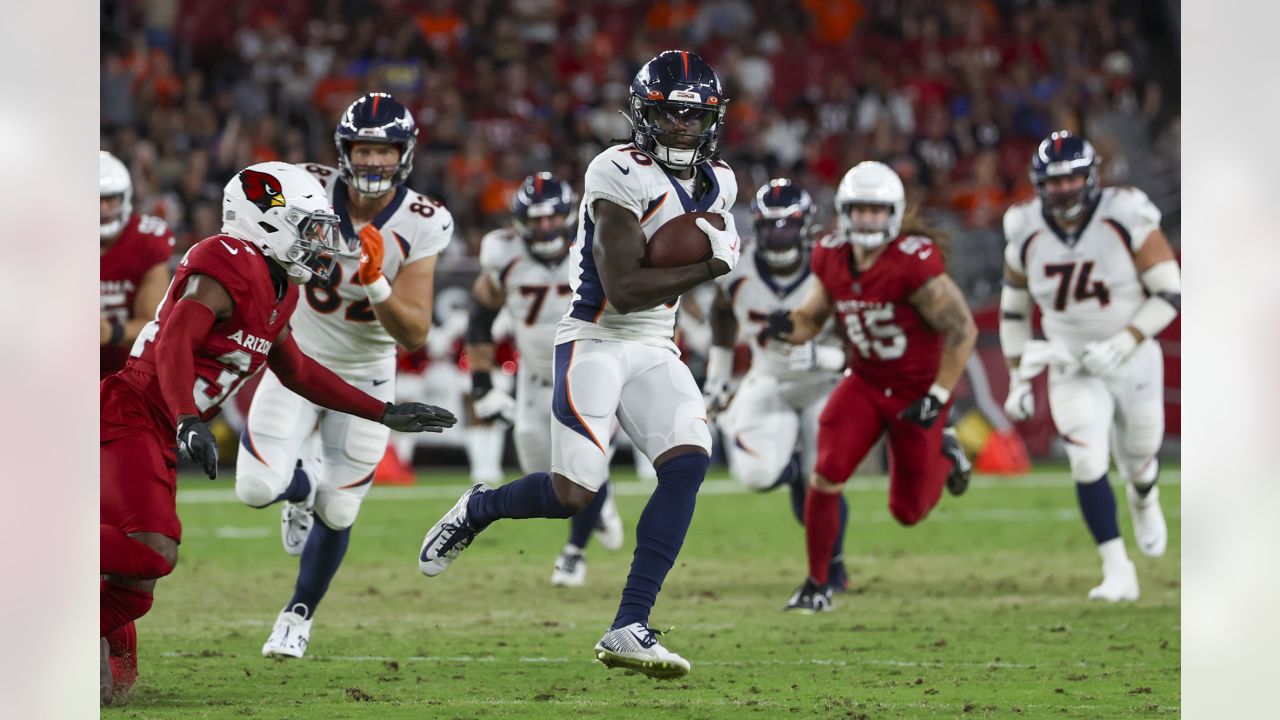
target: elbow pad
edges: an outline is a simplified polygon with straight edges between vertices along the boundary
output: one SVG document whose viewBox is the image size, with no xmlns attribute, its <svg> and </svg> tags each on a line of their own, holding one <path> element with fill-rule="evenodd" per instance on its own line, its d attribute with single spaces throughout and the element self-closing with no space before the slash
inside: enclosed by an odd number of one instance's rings
<svg viewBox="0 0 1280 720">
<path fill-rule="evenodd" d="M 1180 272 L 1175 260 L 1166 260 L 1155 265 L 1142 274 L 1141 278 L 1143 285 L 1150 295 L 1139 308 L 1132 319 L 1130 324 L 1148 338 L 1154 337 L 1162 331 L 1176 318 L 1180 311 Z"/>
<path fill-rule="evenodd" d="M 498 314 L 499 310 L 489 308 L 478 302 L 473 301 L 469 316 L 466 340 L 467 344 L 493 344 L 492 326 Z"/>
<path fill-rule="evenodd" d="M 1021 356 L 1026 344 L 1031 338 L 1031 324 L 1032 302 L 1029 291 L 1025 288 L 1012 287 L 1006 284 L 1002 289 L 1000 303 L 1001 314 L 999 324 L 999 335 L 1003 354 L 1009 358 Z"/>
</svg>

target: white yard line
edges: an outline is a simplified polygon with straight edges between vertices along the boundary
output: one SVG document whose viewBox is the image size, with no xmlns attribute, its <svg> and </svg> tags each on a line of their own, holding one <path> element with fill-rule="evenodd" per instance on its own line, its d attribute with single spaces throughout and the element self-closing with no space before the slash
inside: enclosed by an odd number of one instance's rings
<svg viewBox="0 0 1280 720">
<path fill-rule="evenodd" d="M 371 501 L 435 500 L 456 499 L 470 486 L 460 485 L 415 485 L 411 486 L 376 486 L 365 500 Z M 1016 490 L 1031 488 L 1068 487 L 1073 483 L 1066 472 L 1033 473 L 1017 477 L 976 476 L 971 483 L 971 488 L 986 489 Z M 179 504 L 241 504 L 232 488 L 212 489 L 183 489 L 178 492 L 177 500 Z M 719 477 L 706 480 L 700 490 L 700 495 L 731 495 L 752 493 L 733 479 Z M 885 478 L 853 478 L 846 489 L 850 492 L 881 492 L 888 486 Z M 647 482 L 623 482 L 615 485 L 615 492 L 620 496 L 649 496 L 655 484 Z M 1180 485 L 1180 471 L 1163 471 L 1160 484 L 1175 486 Z"/>
</svg>

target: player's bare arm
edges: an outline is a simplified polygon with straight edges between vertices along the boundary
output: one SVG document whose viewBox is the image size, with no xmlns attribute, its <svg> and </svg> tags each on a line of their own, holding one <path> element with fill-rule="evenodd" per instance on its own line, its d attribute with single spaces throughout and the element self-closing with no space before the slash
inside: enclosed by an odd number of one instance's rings
<svg viewBox="0 0 1280 720">
<path fill-rule="evenodd" d="M 399 344 L 409 350 L 415 350 L 424 346 L 431 324 L 434 290 L 434 273 L 437 257 L 430 256 L 411 263 L 403 267 L 392 285 L 392 293 L 386 301 L 373 304 L 374 313 L 387 331 Z"/>
<path fill-rule="evenodd" d="M 945 338 L 941 361 L 935 384 L 949 391 L 953 390 L 962 375 L 966 361 L 976 342 L 977 330 L 971 313 L 960 290 L 946 274 L 933 277 L 910 296 L 910 302 L 929 326 Z"/>
<path fill-rule="evenodd" d="M 735 343 L 738 331 L 738 323 L 729 297 L 722 287 L 717 289 L 711 306 L 709 320 L 713 346 L 731 349 Z"/>
<path fill-rule="evenodd" d="M 172 277 L 167 263 L 157 263 L 144 274 L 136 294 L 130 320 L 126 323 L 123 336 L 119 344 L 124 345 L 132 344 L 138 334 L 155 315 L 158 306 L 164 296 Z"/>
<path fill-rule="evenodd" d="M 833 308 L 830 295 L 821 283 L 814 283 L 801 305 L 789 314 L 793 329 L 780 337 L 794 344 L 801 344 L 816 337 L 829 319 Z"/>
<path fill-rule="evenodd" d="M 625 314 L 654 307 L 730 270 L 726 263 L 717 259 L 695 265 L 675 268 L 648 268 L 643 266 L 646 244 L 646 238 L 635 215 L 618 205 L 606 200 L 597 200 L 593 205 L 596 233 L 592 251 L 608 301 L 619 313 Z"/>
</svg>

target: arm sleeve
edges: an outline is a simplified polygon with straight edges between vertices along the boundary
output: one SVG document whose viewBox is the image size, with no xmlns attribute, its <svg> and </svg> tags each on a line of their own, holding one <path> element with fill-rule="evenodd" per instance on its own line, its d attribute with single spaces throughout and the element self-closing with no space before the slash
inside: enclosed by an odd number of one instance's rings
<svg viewBox="0 0 1280 720">
<path fill-rule="evenodd" d="M 175 418 L 186 415 L 200 415 L 194 399 L 195 370 L 194 365 L 194 353 L 215 322 L 215 313 L 202 303 L 187 299 L 178 302 L 165 320 L 156 340 L 157 374 L 161 393 Z"/>
<path fill-rule="evenodd" d="M 282 341 L 275 344 L 268 357 L 268 365 L 285 387 L 306 399 L 327 408 L 377 422 L 381 420 L 385 412 L 386 404 L 370 396 L 347 383 L 334 373 L 301 352 L 293 338 L 291 334 Z"/>
</svg>

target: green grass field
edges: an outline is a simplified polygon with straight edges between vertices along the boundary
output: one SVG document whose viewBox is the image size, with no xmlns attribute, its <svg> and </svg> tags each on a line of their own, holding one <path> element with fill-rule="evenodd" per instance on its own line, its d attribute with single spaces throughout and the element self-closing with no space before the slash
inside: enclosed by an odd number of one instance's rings
<svg viewBox="0 0 1280 720">
<path fill-rule="evenodd" d="M 572 591 L 549 586 L 550 569 L 567 530 L 565 521 L 507 521 L 487 530 L 446 574 L 430 580 L 417 573 L 416 554 L 423 534 L 466 486 L 463 474 L 438 474 L 414 488 L 375 487 L 353 532 L 351 550 L 316 618 L 307 659 L 286 662 L 262 658 L 259 652 L 276 614 L 290 596 L 297 563 L 280 548 L 277 508 L 255 511 L 237 503 L 228 483 L 185 478 L 178 508 L 186 531 L 179 566 L 158 588 L 154 610 L 138 624 L 142 677 L 127 704 L 103 709 L 105 718 L 319 718 L 814 717 L 834 718 L 1023 717 L 1115 718 L 1177 716 L 1180 708 L 1180 529 L 1178 469 L 1164 470 L 1162 500 L 1171 531 L 1168 555 L 1155 560 L 1140 556 L 1129 540 L 1143 588 L 1139 603 L 1114 606 L 1084 600 L 1101 571 L 1065 473 L 1056 470 L 1016 479 L 976 478 L 966 497 L 944 499 L 922 525 L 903 529 L 888 516 L 884 480 L 855 478 L 850 489 L 851 525 L 846 547 L 853 583 L 828 614 L 796 617 L 779 610 L 806 573 L 802 530 L 791 517 L 785 493 L 742 494 L 718 471 L 704 488 L 689 538 L 652 615 L 653 626 L 677 628 L 664 643 L 691 660 L 694 670 L 682 680 L 660 682 L 598 665 L 591 650 L 612 618 L 630 559 L 632 540 L 618 553 L 589 549 L 588 587 Z M 645 485 L 623 474 L 618 505 L 630 532 L 648 496 Z M 1132 537 L 1122 489 L 1118 488 L 1123 533 Z"/>
</svg>

